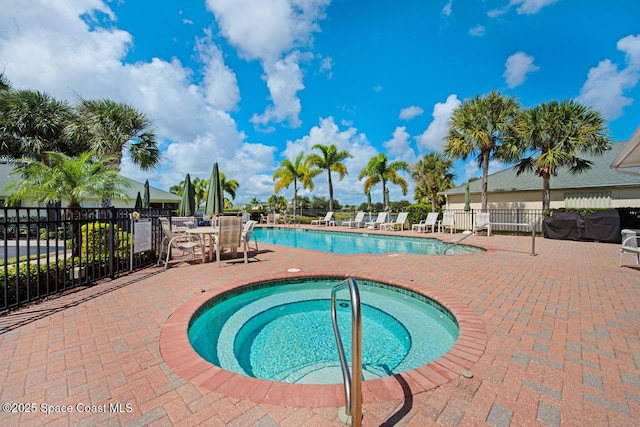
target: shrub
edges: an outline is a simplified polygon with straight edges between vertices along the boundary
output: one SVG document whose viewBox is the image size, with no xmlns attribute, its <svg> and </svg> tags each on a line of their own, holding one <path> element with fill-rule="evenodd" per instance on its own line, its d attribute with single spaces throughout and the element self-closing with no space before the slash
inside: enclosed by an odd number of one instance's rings
<svg viewBox="0 0 640 427">
<path fill-rule="evenodd" d="M 67 260 L 67 269 L 65 269 L 65 263 L 62 258 L 57 264 L 55 262 L 47 264 L 25 263 L 21 263 L 18 270 L 15 266 L 8 267 L 5 274 L 5 269 L 0 269 L 0 307 L 5 307 L 24 302 L 37 296 L 45 295 L 56 292 L 52 287 L 61 286 L 64 282 L 64 276 L 71 260 Z M 5 284 L 7 287 L 7 301 L 4 300 Z M 19 280 L 20 286 L 16 299 L 16 286 Z"/>
<path fill-rule="evenodd" d="M 416 205 L 411 205 L 406 208 L 406 210 L 408 213 L 408 220 L 410 224 L 414 224 L 418 223 L 426 218 L 428 214 L 432 212 L 432 208 L 431 204 L 414 204 Z"/>
<path fill-rule="evenodd" d="M 95 222 L 86 224 L 81 227 L 82 238 L 81 243 L 81 254 L 83 259 L 100 260 L 107 260 L 110 255 L 110 246 L 111 224 L 103 222 Z M 114 256 L 117 258 L 125 258 L 129 256 L 130 246 L 130 234 L 114 224 Z"/>
</svg>

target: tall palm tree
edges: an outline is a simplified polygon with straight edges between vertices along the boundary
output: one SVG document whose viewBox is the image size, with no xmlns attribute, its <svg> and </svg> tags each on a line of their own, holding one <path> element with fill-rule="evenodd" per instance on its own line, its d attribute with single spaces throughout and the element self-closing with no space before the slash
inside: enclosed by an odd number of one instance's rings
<svg viewBox="0 0 640 427">
<path fill-rule="evenodd" d="M 321 173 L 321 170 L 311 167 L 303 160 L 304 156 L 302 151 L 296 158 L 294 162 L 288 159 L 284 159 L 280 164 L 280 167 L 273 173 L 273 181 L 277 180 L 274 187 L 274 191 L 277 195 L 282 188 L 287 188 L 293 183 L 294 187 L 293 200 L 293 215 L 295 219 L 296 211 L 298 183 L 299 181 L 303 187 L 312 191 L 314 187 L 313 180 L 314 177 Z"/>
<path fill-rule="evenodd" d="M 487 192 L 489 161 L 493 158 L 499 160 L 512 159 L 512 153 L 507 153 L 501 148 L 512 131 L 514 118 L 519 114 L 520 106 L 517 100 L 513 97 L 503 96 L 499 91 L 491 91 L 488 95 L 475 97 L 465 101 L 453 111 L 450 121 L 444 152 L 452 158 L 460 158 L 464 160 L 472 154 L 477 154 L 478 165 L 483 169 L 482 186 L 481 209 L 486 212 L 487 206 Z"/>
<path fill-rule="evenodd" d="M 387 189 L 387 182 L 400 186 L 404 196 L 408 191 L 408 182 L 398 173 L 401 171 L 409 171 L 409 165 L 404 161 L 397 160 L 389 163 L 386 153 L 381 153 L 371 158 L 365 168 L 361 170 L 358 177 L 361 180 L 366 177 L 364 184 L 364 194 L 368 193 L 372 187 L 381 182 L 383 196 Z"/>
<path fill-rule="evenodd" d="M 69 154 L 74 154 L 75 148 L 65 136 L 65 129 L 73 116 L 72 108 L 67 102 L 58 100 L 43 92 L 28 90 L 0 90 L 0 156 L 13 159 L 24 158 L 38 159 L 46 164 L 48 160 L 47 151 L 57 151 Z"/>
<path fill-rule="evenodd" d="M 568 167 L 569 173 L 578 174 L 591 168 L 592 162 L 578 157 L 581 153 L 592 154 L 600 154 L 609 148 L 610 138 L 607 133 L 606 121 L 602 114 L 592 108 L 571 100 L 569 101 L 551 101 L 526 110 L 516 119 L 515 134 L 515 142 L 521 153 L 530 153 L 530 157 L 522 158 L 516 166 L 518 175 L 526 171 L 532 171 L 542 178 L 542 207 L 544 211 L 550 207 L 550 181 L 552 176 L 556 176 L 559 168 Z"/>
<path fill-rule="evenodd" d="M 80 104 L 76 107 L 78 118 L 67 130 L 70 136 L 77 140 L 86 141 L 98 155 L 114 156 L 114 164 L 119 167 L 121 163 L 124 151 L 126 150 L 133 163 L 144 170 L 152 169 L 160 163 L 160 152 L 157 145 L 155 132 L 151 128 L 152 122 L 145 114 L 129 105 L 106 99 L 98 100 L 91 100 L 81 99 Z"/>
<path fill-rule="evenodd" d="M 307 158 L 307 162 L 310 166 L 314 166 L 322 170 L 326 170 L 328 175 L 329 201 L 329 211 L 333 211 L 334 209 L 333 187 L 331 171 L 338 173 L 339 180 L 342 180 L 348 173 L 347 168 L 342 161 L 353 157 L 348 150 L 338 150 L 338 147 L 334 144 L 327 146 L 319 144 L 315 144 L 311 148 L 320 150 L 321 154 L 315 153 L 310 154 Z"/>
<path fill-rule="evenodd" d="M 286 210 L 287 206 L 287 199 L 283 196 L 278 196 L 276 193 L 268 198 L 267 203 L 274 212 L 281 212 Z"/>
<path fill-rule="evenodd" d="M 432 212 L 436 212 L 439 207 L 439 203 L 438 192 L 453 188 L 453 181 L 456 175 L 451 172 L 453 161 L 449 158 L 440 153 L 433 152 L 424 155 L 417 163 L 410 168 L 412 177 L 416 182 L 415 195 L 417 200 L 421 197 L 428 195 L 432 202 Z"/>
</svg>

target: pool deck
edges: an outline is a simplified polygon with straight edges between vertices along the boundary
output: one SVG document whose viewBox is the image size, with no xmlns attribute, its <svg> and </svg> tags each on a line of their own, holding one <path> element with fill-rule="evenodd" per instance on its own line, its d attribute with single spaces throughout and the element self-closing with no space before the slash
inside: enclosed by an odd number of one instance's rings
<svg viewBox="0 0 640 427">
<path fill-rule="evenodd" d="M 495 236 L 472 236 L 464 242 L 489 249 L 485 253 L 450 256 L 424 255 L 336 255 L 259 243 L 260 251 L 246 266 L 242 261 L 200 264 L 185 257 L 171 261 L 169 269 L 153 267 L 0 317 L 0 403 L 35 404 L 35 413 L 0 413 L 1 425 L 126 425 L 339 426 L 335 401 L 342 400 L 341 387 L 336 387 L 332 401 L 319 397 L 313 402 L 314 386 L 302 386 L 300 393 L 292 397 L 276 386 L 256 391 L 263 399 L 233 397 L 242 383 L 227 379 L 216 386 L 201 375 L 191 376 L 186 365 L 199 364 L 183 354 L 185 369 L 174 370 L 181 354 L 161 352 L 161 335 L 171 334 L 173 315 L 204 296 L 238 284 L 285 276 L 288 268 L 299 268 L 308 275 L 350 275 L 376 278 L 381 281 L 408 283 L 425 293 L 449 296 L 476 320 L 486 335 L 486 344 L 477 361 L 468 366 L 474 377 L 456 376 L 438 387 L 416 392 L 420 377 L 398 377 L 396 387 L 365 384 L 364 425 L 579 426 L 640 426 L 640 269 L 630 255 L 624 257 L 625 267 L 618 267 L 619 244 L 610 244 L 536 239 L 536 256 L 531 256 L 531 237 Z M 463 235 L 404 231 L 385 234 L 434 237 L 453 242 Z M 69 407 L 71 412 L 42 413 L 43 405 Z M 109 404 L 119 404 L 121 412 L 109 412 Z M 83 408 L 106 412 L 79 412 Z M 404 396 L 394 395 L 400 387 Z"/>
</svg>

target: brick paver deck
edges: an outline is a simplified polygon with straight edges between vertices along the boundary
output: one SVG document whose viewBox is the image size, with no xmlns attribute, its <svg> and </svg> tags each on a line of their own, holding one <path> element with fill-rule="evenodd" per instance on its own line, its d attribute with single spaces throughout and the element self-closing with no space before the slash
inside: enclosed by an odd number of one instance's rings
<svg viewBox="0 0 640 427">
<path fill-rule="evenodd" d="M 467 242 L 489 249 L 485 253 L 455 256 L 419 255 L 370 255 L 340 256 L 260 243 L 260 253 L 247 264 L 226 262 L 218 269 L 214 263 L 200 264 L 177 260 L 167 270 L 152 268 L 0 317 L 0 402 L 23 413 L 0 412 L 1 425 L 151 425 L 314 426 L 339 425 L 336 408 L 319 401 L 307 406 L 298 406 L 299 399 L 275 388 L 255 392 L 270 397 L 259 403 L 208 387 L 206 379 L 176 373 L 161 352 L 160 337 L 171 315 L 186 303 L 232 283 L 256 281 L 285 274 L 288 268 L 297 267 L 307 274 L 347 273 L 392 282 L 401 280 L 426 293 L 445 293 L 476 316 L 487 335 L 486 346 L 478 361 L 469 366 L 474 378 L 457 376 L 439 387 L 416 393 L 411 392 L 424 377 L 398 376 L 397 383 L 407 394 L 399 399 L 385 389 L 364 384 L 371 399 L 364 406 L 364 425 L 608 426 L 639 426 L 640 412 L 640 268 L 618 266 L 618 245 L 536 239 L 536 257 L 530 256 L 531 237 L 496 236 L 471 236 Z M 444 240 L 458 239 L 462 235 L 434 234 Z M 635 261 L 629 255 L 624 261 L 631 266 Z M 65 412 L 43 413 L 47 409 Z M 417 235 L 407 230 L 402 235 Z"/>
</svg>

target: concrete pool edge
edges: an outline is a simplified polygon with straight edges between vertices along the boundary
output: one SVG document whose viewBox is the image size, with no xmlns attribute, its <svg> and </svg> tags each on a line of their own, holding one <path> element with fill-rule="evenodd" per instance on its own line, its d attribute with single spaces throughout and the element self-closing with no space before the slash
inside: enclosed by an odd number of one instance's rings
<svg viewBox="0 0 640 427">
<path fill-rule="evenodd" d="M 344 391 L 342 384 L 323 385 L 280 383 L 249 377 L 224 370 L 203 359 L 193 348 L 188 338 L 188 329 L 191 318 L 201 306 L 211 299 L 225 292 L 258 282 L 307 277 L 350 277 L 343 272 L 324 272 L 317 274 L 284 272 L 256 279 L 230 282 L 208 290 L 180 306 L 167 320 L 160 333 L 160 351 L 165 362 L 174 372 L 185 380 L 204 389 L 239 399 L 247 399 L 254 402 L 299 407 L 338 407 L 344 405 Z M 446 292 L 423 285 L 418 288 L 414 282 L 394 279 L 384 279 L 384 283 L 408 289 L 439 302 L 453 314 L 459 324 L 459 337 L 448 352 L 434 361 L 415 369 L 388 377 L 363 382 L 363 403 L 370 403 L 404 398 L 411 395 L 427 391 L 449 382 L 460 376 L 463 371 L 471 369 L 484 352 L 487 336 L 483 321 L 468 307 Z M 376 281 L 381 279 L 359 274 L 358 279 Z"/>
</svg>

